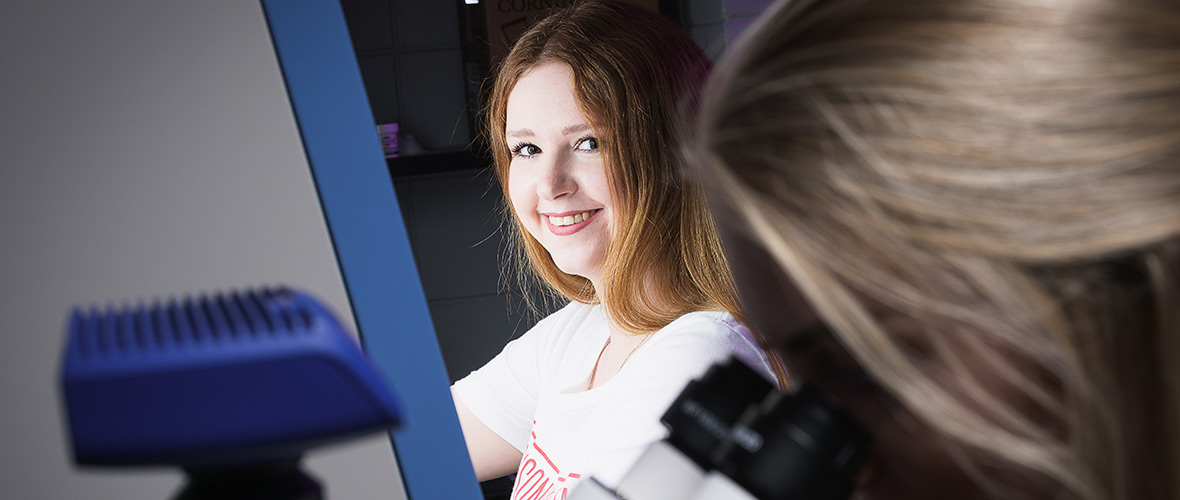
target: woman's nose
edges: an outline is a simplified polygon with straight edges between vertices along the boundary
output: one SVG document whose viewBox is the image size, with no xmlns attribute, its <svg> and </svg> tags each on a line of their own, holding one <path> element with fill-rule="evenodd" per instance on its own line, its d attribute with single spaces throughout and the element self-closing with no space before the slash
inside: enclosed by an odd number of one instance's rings
<svg viewBox="0 0 1180 500">
<path fill-rule="evenodd" d="M 577 190 L 577 184 L 570 167 L 570 159 L 564 155 L 551 155 L 546 161 L 543 174 L 539 178 L 537 187 L 539 196 L 548 199 L 554 199 L 571 194 Z"/>
</svg>

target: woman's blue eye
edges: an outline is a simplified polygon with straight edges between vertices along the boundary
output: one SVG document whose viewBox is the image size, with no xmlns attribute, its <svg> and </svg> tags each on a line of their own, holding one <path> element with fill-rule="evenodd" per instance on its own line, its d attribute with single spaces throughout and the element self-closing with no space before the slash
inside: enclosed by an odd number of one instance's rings
<svg viewBox="0 0 1180 500">
<path fill-rule="evenodd" d="M 598 139 L 594 137 L 585 137 L 578 140 L 575 145 L 575 149 L 581 151 L 597 151 L 599 147 L 598 143 Z"/>
<path fill-rule="evenodd" d="M 526 143 L 522 143 L 512 147 L 510 150 L 513 156 L 520 157 L 531 157 L 541 153 L 541 149 L 535 145 Z"/>
</svg>

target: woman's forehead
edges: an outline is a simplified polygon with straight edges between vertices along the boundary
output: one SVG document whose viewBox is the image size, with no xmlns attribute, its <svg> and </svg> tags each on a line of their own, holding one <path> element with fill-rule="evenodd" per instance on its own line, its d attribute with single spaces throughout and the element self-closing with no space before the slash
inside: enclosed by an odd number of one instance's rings
<svg viewBox="0 0 1180 500">
<path fill-rule="evenodd" d="M 505 108 L 506 136 L 529 137 L 543 132 L 573 135 L 597 128 L 591 118 L 584 111 L 574 86 L 572 70 L 562 62 L 546 62 L 533 67 L 520 78 L 510 91 Z"/>
</svg>

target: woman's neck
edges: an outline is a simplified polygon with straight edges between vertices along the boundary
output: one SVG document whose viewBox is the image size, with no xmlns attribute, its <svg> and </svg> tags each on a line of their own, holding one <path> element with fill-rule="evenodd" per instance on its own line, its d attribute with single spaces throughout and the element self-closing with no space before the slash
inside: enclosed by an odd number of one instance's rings
<svg viewBox="0 0 1180 500">
<path fill-rule="evenodd" d="M 610 335 L 614 342 L 623 342 L 625 338 L 638 336 L 643 333 L 627 327 L 619 321 L 621 317 L 620 312 L 612 309 L 612 304 L 608 297 L 608 293 L 603 280 L 599 277 L 593 279 L 589 278 L 593 287 L 599 304 L 601 304 L 606 315 L 610 329 Z M 662 293 L 666 285 L 657 281 L 652 273 L 648 273 L 642 280 L 644 284 L 642 296 L 632 298 L 632 302 L 639 300 L 643 302 L 643 306 L 658 311 L 668 311 L 675 306 L 665 299 L 666 293 Z"/>
<path fill-rule="evenodd" d="M 605 383 L 610 380 L 620 372 L 640 347 L 650 339 L 654 332 L 643 334 L 634 334 L 625 331 L 608 321 L 608 338 L 605 342 L 599 354 L 591 373 L 588 389 L 592 389 Z"/>
</svg>

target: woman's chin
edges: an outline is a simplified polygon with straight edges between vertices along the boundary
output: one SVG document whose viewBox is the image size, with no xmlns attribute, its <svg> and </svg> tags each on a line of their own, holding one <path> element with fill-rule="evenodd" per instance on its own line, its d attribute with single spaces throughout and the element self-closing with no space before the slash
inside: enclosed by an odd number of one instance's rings
<svg viewBox="0 0 1180 500">
<path fill-rule="evenodd" d="M 598 275 L 600 270 L 600 266 L 589 265 L 585 260 L 577 260 L 573 262 L 555 259 L 556 267 L 565 274 L 582 277 L 596 283 Z"/>
</svg>

